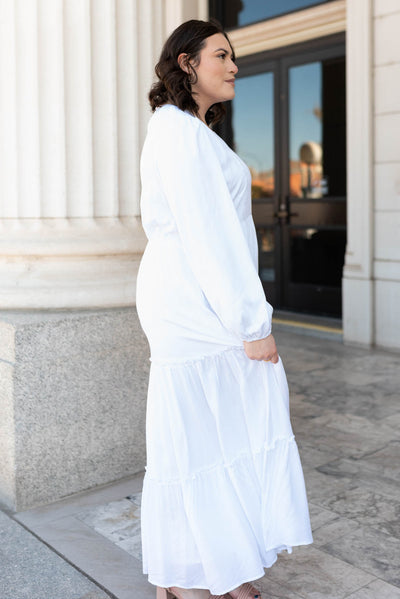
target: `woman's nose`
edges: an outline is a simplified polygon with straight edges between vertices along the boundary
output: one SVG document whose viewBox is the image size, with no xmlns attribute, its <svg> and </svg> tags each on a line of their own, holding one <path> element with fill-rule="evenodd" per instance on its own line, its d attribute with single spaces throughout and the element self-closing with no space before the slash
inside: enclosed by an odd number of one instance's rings
<svg viewBox="0 0 400 599">
<path fill-rule="evenodd" d="M 238 68 L 236 64 L 236 63 L 231 60 L 230 71 L 235 74 L 238 72 Z"/>
</svg>

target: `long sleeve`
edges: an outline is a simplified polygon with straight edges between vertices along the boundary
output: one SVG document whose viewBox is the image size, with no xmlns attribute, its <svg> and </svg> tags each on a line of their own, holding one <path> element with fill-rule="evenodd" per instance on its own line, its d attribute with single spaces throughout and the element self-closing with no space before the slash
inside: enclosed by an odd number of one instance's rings
<svg viewBox="0 0 400 599">
<path fill-rule="evenodd" d="M 181 242 L 188 261 L 210 305 L 226 328 L 244 340 L 250 341 L 266 337 L 271 331 L 272 307 L 268 304 L 235 207 L 226 182 L 219 157 L 214 146 L 213 135 L 200 120 L 174 108 L 159 115 L 155 133 L 157 137 L 156 162 L 163 190 L 174 218 Z"/>
</svg>

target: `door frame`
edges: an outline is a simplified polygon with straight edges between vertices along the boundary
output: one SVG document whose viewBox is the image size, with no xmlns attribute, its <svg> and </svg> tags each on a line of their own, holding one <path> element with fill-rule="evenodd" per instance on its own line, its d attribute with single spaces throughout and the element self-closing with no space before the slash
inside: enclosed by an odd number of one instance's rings
<svg viewBox="0 0 400 599">
<path fill-rule="evenodd" d="M 282 227 L 282 242 L 286 249 L 280 248 L 282 273 L 280 295 L 282 301 L 280 303 L 283 308 L 298 311 L 303 311 L 325 315 L 321 305 L 327 306 L 327 314 L 334 314 L 334 308 L 336 304 L 340 315 L 342 300 L 342 289 L 334 286 L 305 283 L 293 283 L 290 279 L 290 230 L 292 225 L 296 228 L 296 223 L 289 223 Z M 281 119 L 280 123 L 282 132 L 281 155 L 281 198 L 290 197 L 290 171 L 289 162 L 290 158 L 289 103 L 289 68 L 338 57 L 343 57 L 345 62 L 345 43 L 328 45 L 324 45 L 318 49 L 299 51 L 292 55 L 284 57 L 280 61 L 281 109 Z M 287 201 L 288 212 L 295 211 L 297 201 L 311 204 L 313 200 L 305 200 L 293 198 L 294 202 Z M 341 196 L 337 198 L 329 195 L 322 200 L 327 203 L 346 202 L 346 196 Z M 329 227 L 323 227 L 324 230 L 342 230 L 341 226 L 333 224 Z"/>
<path fill-rule="evenodd" d="M 288 76 L 288 69 L 293 65 L 327 59 L 346 54 L 345 37 L 345 32 L 340 32 L 332 35 L 259 53 L 238 58 L 237 63 L 239 69 L 238 78 L 259 74 L 266 72 L 272 72 L 274 76 L 274 108 L 275 114 L 274 121 L 275 125 L 274 129 L 275 189 L 274 195 L 275 209 L 278 210 L 279 197 L 283 196 L 285 189 L 289 190 L 289 171 L 288 164 L 285 165 L 285 158 L 289 153 Z M 278 306 L 283 307 L 284 289 L 284 276 L 287 276 L 287 264 L 283 264 L 282 239 L 283 229 L 277 220 L 274 226 L 275 240 L 275 281 L 273 286 L 264 282 L 264 288 L 269 299 Z M 227 121 L 217 130 L 227 142 L 232 146 L 232 132 Z M 276 132 L 279 126 L 282 132 L 279 137 Z"/>
</svg>

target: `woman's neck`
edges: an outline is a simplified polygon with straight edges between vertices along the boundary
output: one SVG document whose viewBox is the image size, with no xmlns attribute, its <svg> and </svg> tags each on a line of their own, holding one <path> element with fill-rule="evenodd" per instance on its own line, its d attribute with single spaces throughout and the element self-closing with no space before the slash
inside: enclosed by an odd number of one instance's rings
<svg viewBox="0 0 400 599">
<path fill-rule="evenodd" d="M 207 125 L 206 118 L 206 114 L 211 104 L 207 100 L 200 98 L 196 95 L 198 97 L 195 97 L 196 102 L 198 106 L 198 111 L 197 115 L 199 119 Z"/>
</svg>

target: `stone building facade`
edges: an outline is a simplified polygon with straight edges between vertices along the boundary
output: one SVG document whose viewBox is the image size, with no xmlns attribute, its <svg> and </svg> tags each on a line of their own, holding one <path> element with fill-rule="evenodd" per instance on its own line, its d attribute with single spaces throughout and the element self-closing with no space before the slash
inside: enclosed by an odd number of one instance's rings
<svg viewBox="0 0 400 599">
<path fill-rule="evenodd" d="M 0 501 L 11 509 L 21 510 L 127 476 L 145 468 L 144 427 L 149 352 L 135 313 L 135 279 L 146 240 L 140 224 L 139 156 L 150 114 L 146 98 L 162 43 L 175 26 L 190 18 L 208 18 L 207 0 L 8 0 L 0 5 Z M 325 10 L 315 7 L 233 31 L 231 36 L 239 57 L 328 35 L 346 33 L 347 159 L 347 243 L 343 279 L 343 341 L 400 349 L 400 49 L 399 37 L 400 11 L 398 0 L 333 0 Z"/>
</svg>

